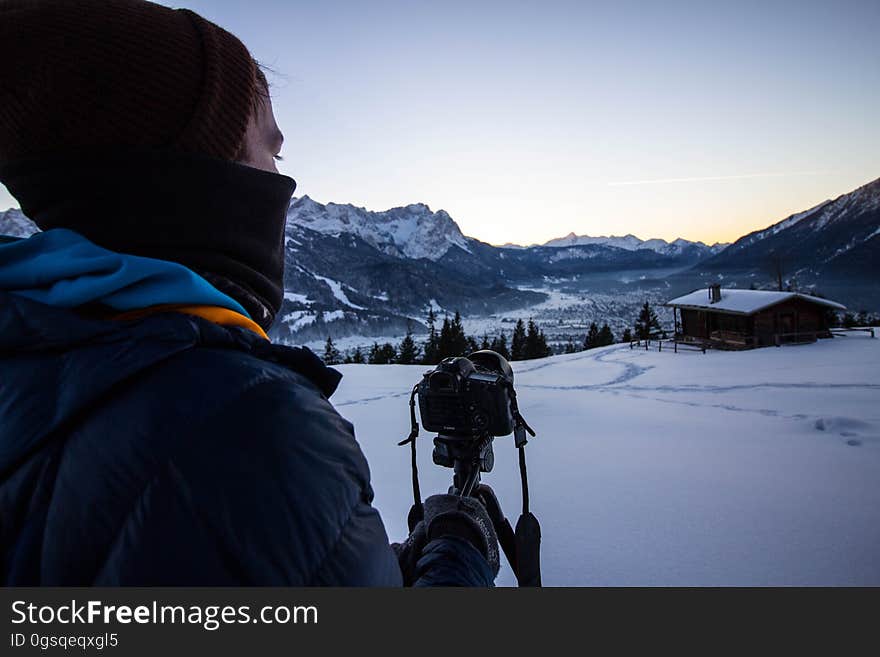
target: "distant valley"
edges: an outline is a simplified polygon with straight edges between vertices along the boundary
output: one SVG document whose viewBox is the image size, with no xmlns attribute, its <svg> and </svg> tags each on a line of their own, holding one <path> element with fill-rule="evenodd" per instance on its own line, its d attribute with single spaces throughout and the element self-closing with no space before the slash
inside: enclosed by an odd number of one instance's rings
<svg viewBox="0 0 880 657">
<path fill-rule="evenodd" d="M 617 333 L 632 322 L 637 306 L 646 299 L 659 304 L 670 297 L 716 281 L 731 286 L 768 288 L 779 284 L 817 290 L 856 309 L 880 309 L 880 281 L 876 264 L 880 259 L 880 179 L 726 245 L 676 240 L 642 240 L 632 235 L 603 237 L 568 235 L 539 245 L 498 247 L 464 235 L 449 213 L 419 203 L 377 212 L 347 204 L 321 204 L 306 196 L 293 199 L 287 215 L 285 293 L 284 304 L 270 335 L 282 342 L 315 344 L 329 336 L 355 345 L 379 337 L 402 335 L 410 327 L 416 334 L 424 330 L 423 320 L 429 307 L 439 314 L 461 312 L 471 333 L 493 332 L 511 326 L 517 317 L 536 317 L 552 340 L 560 341 L 583 330 L 590 321 L 607 321 Z M 36 227 L 17 209 L 0 212 L 0 234 L 30 235 Z"/>
</svg>

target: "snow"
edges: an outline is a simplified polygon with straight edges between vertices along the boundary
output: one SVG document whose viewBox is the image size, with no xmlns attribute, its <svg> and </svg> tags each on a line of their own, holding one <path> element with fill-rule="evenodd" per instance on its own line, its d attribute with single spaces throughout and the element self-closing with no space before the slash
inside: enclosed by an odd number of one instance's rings
<svg viewBox="0 0 880 657">
<path fill-rule="evenodd" d="M 609 292 L 571 292 L 549 286 L 519 286 L 519 290 L 529 290 L 545 294 L 547 298 L 543 302 L 524 308 L 497 313 L 485 316 L 466 316 L 462 318 L 466 333 L 479 337 L 485 334 L 498 335 L 503 329 L 509 342 L 516 320 L 528 321 L 530 317 L 540 326 L 551 344 L 563 345 L 571 338 L 578 343 L 582 342 L 591 322 L 596 322 L 599 326 L 607 322 L 615 335 L 620 336 L 626 328 L 630 328 L 643 303 L 648 300 L 657 313 L 662 325 L 672 331 L 672 310 L 661 306 L 669 296 L 663 289 L 649 290 L 635 288 L 626 292 L 616 290 Z"/>
<path fill-rule="evenodd" d="M 579 249 L 569 248 L 560 248 L 549 257 L 549 262 L 558 262 L 563 260 L 576 259 L 592 259 L 601 254 L 599 251 L 587 251 Z"/>
<path fill-rule="evenodd" d="M 859 214 L 865 215 L 880 207 L 880 179 L 868 183 L 849 193 L 841 195 L 833 201 L 827 200 L 808 210 L 793 215 L 765 229 L 749 236 L 749 244 L 777 233 L 794 225 L 809 217 L 809 229 L 814 232 L 818 232 L 828 224 L 851 215 L 856 207 Z M 874 233 L 863 239 L 856 239 L 854 243 L 872 238 Z M 845 248 L 838 252 L 848 250 Z"/>
<path fill-rule="evenodd" d="M 288 301 L 306 304 L 312 304 L 313 302 L 308 299 L 307 295 L 286 291 L 284 294 L 284 299 Z"/>
<path fill-rule="evenodd" d="M 313 274 L 313 277 L 324 282 L 329 286 L 335 298 L 344 304 L 354 309 L 365 310 L 365 308 L 350 301 L 342 288 L 342 284 L 339 282 L 329 278 Z"/>
<path fill-rule="evenodd" d="M 702 288 L 668 301 L 667 306 L 706 308 L 719 311 L 742 314 L 751 314 L 770 306 L 794 298 L 801 298 L 839 310 L 846 310 L 845 306 L 829 300 L 801 293 L 780 291 L 727 289 L 721 289 L 721 300 L 715 303 L 710 303 L 708 289 Z"/>
<path fill-rule="evenodd" d="M 313 311 L 296 310 L 287 314 L 282 317 L 281 322 L 286 323 L 291 331 L 295 331 L 312 324 L 316 321 L 317 316 Z"/>
<path fill-rule="evenodd" d="M 805 345 L 737 352 L 684 352 L 632 350 L 623 345 L 514 364 L 521 411 L 538 434 L 527 447 L 532 509 L 543 525 L 542 562 L 544 585 L 880 585 L 880 481 L 880 341 L 861 334 Z M 343 365 L 344 380 L 332 399 L 341 414 L 353 422 L 370 465 L 376 502 L 392 540 L 404 538 L 411 493 L 408 449 L 395 445 L 409 433 L 407 401 L 410 388 L 426 370 L 425 366 Z M 518 517 L 520 493 L 516 451 L 509 436 L 495 439 L 496 468 L 482 478 L 494 488 L 512 522 Z M 431 437 L 423 432 L 419 444 L 419 468 L 423 494 L 444 491 L 451 481 L 451 470 L 431 464 Z M 505 563 L 497 583 L 515 584 Z"/>
<path fill-rule="evenodd" d="M 325 323 L 327 323 L 345 318 L 345 312 L 341 310 L 334 310 L 332 311 L 324 311 L 322 314 L 322 318 Z"/>
<path fill-rule="evenodd" d="M 359 347 L 365 356 L 374 342 L 380 345 L 387 343 L 398 346 L 402 338 L 398 335 L 388 335 L 370 336 L 350 335 L 342 337 L 333 337 L 333 342 L 337 349 L 344 355 Z M 326 342 L 326 335 L 322 338 L 316 339 L 303 343 L 295 343 L 296 346 L 305 346 L 320 356 L 323 354 Z"/>
<path fill-rule="evenodd" d="M 643 250 L 650 250 L 660 254 L 669 255 L 679 254 L 688 246 L 695 245 L 710 249 L 715 253 L 720 252 L 727 244 L 715 244 L 710 247 L 702 242 L 695 242 L 679 238 L 671 242 L 658 238 L 643 240 L 634 235 L 630 234 L 623 236 L 600 236 L 596 237 L 585 235 L 578 235 L 573 232 L 564 237 L 552 239 L 546 242 L 541 246 L 554 247 L 567 247 L 583 245 L 598 245 L 615 247 L 630 251 Z"/>
<path fill-rule="evenodd" d="M 454 245 L 471 253 L 469 240 L 461 232 L 458 226 L 444 210 L 432 212 L 426 204 L 418 203 L 377 212 L 370 211 L 350 204 L 318 203 L 306 195 L 293 201 L 288 211 L 287 223 L 296 225 L 337 237 L 341 235 L 357 236 L 383 253 L 397 257 L 439 259 Z"/>
<path fill-rule="evenodd" d="M 15 237 L 26 238 L 39 231 L 39 228 L 17 208 L 11 208 L 5 211 L 0 211 L 0 234 Z"/>
<path fill-rule="evenodd" d="M 762 237 L 766 234 L 775 234 L 798 223 L 804 218 L 810 215 L 830 203 L 830 201 L 825 201 L 807 210 L 790 216 L 774 225 L 759 236 Z"/>
</svg>

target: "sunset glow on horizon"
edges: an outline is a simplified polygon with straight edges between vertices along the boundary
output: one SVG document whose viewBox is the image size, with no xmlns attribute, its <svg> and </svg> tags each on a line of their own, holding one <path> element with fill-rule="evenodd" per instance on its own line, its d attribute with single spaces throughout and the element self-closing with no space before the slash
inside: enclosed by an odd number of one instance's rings
<svg viewBox="0 0 880 657">
<path fill-rule="evenodd" d="M 365 2 L 330 0 L 318 3 L 218 0 L 162 2 L 190 8 L 239 36 L 259 61 L 269 67 L 275 116 L 286 138 L 280 170 L 298 180 L 297 195 L 380 210 L 417 202 L 447 211 L 466 235 L 494 244 L 535 244 L 572 233 L 728 242 L 880 178 L 880 2 L 873 0 L 714 3 L 629 1 L 600 3 L 554 0 L 546 2 Z M 0 210 L 18 205 L 0 185 Z"/>
</svg>

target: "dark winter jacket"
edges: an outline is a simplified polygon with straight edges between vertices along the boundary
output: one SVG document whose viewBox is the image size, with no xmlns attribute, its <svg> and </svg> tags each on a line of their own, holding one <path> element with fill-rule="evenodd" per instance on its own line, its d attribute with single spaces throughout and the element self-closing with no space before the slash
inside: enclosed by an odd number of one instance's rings
<svg viewBox="0 0 880 657">
<path fill-rule="evenodd" d="M 0 245 L 0 580 L 7 585 L 401 585 L 401 573 L 378 512 L 373 508 L 368 466 L 349 424 L 328 401 L 341 376 L 306 349 L 274 345 L 246 327 L 226 326 L 183 312 L 160 312 L 132 321 L 83 317 L 82 309 L 99 302 L 116 311 L 131 310 L 151 298 L 157 303 L 208 302 L 197 293 L 213 294 L 197 276 L 186 283 L 187 272 L 168 273 L 162 264 L 115 254 L 89 275 L 96 251 L 86 248 L 63 268 L 64 248 L 38 271 L 25 265 L 36 260 L 18 245 Z M 421 584 L 490 585 L 492 577 L 483 558 L 472 546 L 450 539 L 430 543 L 420 564 Z M 28 242 L 45 251 L 50 239 Z"/>
</svg>

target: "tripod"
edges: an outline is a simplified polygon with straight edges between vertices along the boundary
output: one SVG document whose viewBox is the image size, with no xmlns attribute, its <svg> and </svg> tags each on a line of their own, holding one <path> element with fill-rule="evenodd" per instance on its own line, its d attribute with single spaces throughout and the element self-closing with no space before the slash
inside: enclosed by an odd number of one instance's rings
<svg viewBox="0 0 880 657">
<path fill-rule="evenodd" d="M 514 431 L 515 443 L 518 448 L 522 490 L 522 512 L 514 530 L 504 514 L 496 497 L 489 487 L 480 485 L 480 472 L 490 472 L 494 466 L 493 436 L 489 434 L 474 435 L 438 435 L 433 439 L 434 447 L 432 459 L 435 464 L 453 469 L 453 483 L 448 492 L 454 495 L 474 497 L 482 502 L 490 517 L 495 528 L 499 543 L 516 577 L 520 587 L 541 587 L 540 560 L 541 529 L 538 520 L 529 510 L 529 497 L 525 456 L 526 430 L 535 435 L 516 410 L 518 422 Z M 423 514 L 418 475 L 416 452 L 416 439 L 420 430 L 415 415 L 415 401 L 416 387 L 410 396 L 411 433 L 400 445 L 410 444 L 414 503 L 413 510 L 419 517 Z M 412 516 L 409 520 L 410 532 L 418 520 Z"/>
</svg>

